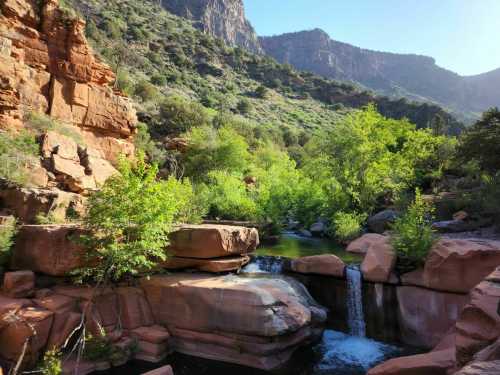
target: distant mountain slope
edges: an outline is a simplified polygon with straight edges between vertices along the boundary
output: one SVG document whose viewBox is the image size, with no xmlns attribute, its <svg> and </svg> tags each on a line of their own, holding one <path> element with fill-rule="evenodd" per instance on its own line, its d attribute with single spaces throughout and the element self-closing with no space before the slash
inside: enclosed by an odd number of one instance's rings
<svg viewBox="0 0 500 375">
<path fill-rule="evenodd" d="M 426 56 L 397 54 L 367 50 L 333 40 L 322 29 L 259 38 L 265 53 L 275 58 L 282 63 L 288 63 L 299 69 L 313 72 L 329 78 L 356 82 L 385 95 L 435 102 L 458 112 L 481 112 L 492 106 L 500 106 L 500 70 L 472 77 L 464 77 L 437 66 L 434 59 Z"/>
<path fill-rule="evenodd" d="M 253 28 L 245 17 L 244 5 L 242 0 L 163 0 L 162 5 L 170 12 L 176 15 L 192 20 L 197 28 L 211 35 L 222 39 L 229 45 L 242 47 L 254 53 L 262 53 L 258 38 Z"/>
</svg>

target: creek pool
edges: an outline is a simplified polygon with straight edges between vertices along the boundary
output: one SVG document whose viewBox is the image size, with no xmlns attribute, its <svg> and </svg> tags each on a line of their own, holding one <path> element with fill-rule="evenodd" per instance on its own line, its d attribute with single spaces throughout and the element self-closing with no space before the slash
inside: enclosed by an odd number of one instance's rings
<svg viewBox="0 0 500 375">
<path fill-rule="evenodd" d="M 272 256 L 290 258 L 297 258 L 307 256 L 327 254 L 333 254 L 339 257 L 347 264 L 360 263 L 361 259 L 359 255 L 349 253 L 345 250 L 345 246 L 326 238 L 306 237 L 290 232 L 284 232 L 275 244 L 263 244 L 256 250 L 256 255 L 265 256 Z"/>
</svg>

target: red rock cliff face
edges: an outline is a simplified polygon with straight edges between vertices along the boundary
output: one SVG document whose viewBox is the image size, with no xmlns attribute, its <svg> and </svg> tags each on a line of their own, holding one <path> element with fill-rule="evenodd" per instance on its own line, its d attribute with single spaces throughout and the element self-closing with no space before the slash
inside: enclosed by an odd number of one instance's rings
<svg viewBox="0 0 500 375">
<path fill-rule="evenodd" d="M 81 134 L 87 147 L 97 151 L 101 158 L 114 161 L 119 153 L 130 155 L 133 151 L 132 137 L 134 133 L 137 120 L 135 112 L 129 100 L 113 89 L 114 73 L 94 55 L 84 36 L 84 22 L 79 19 L 70 19 L 58 6 L 57 0 L 0 0 L 0 128 L 23 127 L 23 116 L 30 111 L 43 112 L 58 120 L 75 127 Z"/>
</svg>

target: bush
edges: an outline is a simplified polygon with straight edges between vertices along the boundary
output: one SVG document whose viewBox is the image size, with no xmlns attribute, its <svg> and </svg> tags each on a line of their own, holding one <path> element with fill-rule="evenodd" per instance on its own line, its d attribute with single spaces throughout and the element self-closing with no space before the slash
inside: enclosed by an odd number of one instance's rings
<svg viewBox="0 0 500 375">
<path fill-rule="evenodd" d="M 164 86 L 167 84 L 168 80 L 166 76 L 162 74 L 156 74 L 151 77 L 151 82 L 155 85 L 160 86 Z"/>
<path fill-rule="evenodd" d="M 14 239 L 17 231 L 16 224 L 16 219 L 12 218 L 2 225 L 0 225 L 0 267 L 8 264 L 10 259 L 11 253 L 11 249 L 14 243 Z"/>
<path fill-rule="evenodd" d="M 269 94 L 269 88 L 268 90 L 265 86 L 261 85 L 256 89 L 255 93 L 258 98 L 264 99 L 268 98 Z"/>
<path fill-rule="evenodd" d="M 188 181 L 179 181 L 172 177 L 164 181 L 158 181 L 156 177 L 158 170 L 157 165 L 148 165 L 144 160 L 144 156 L 140 154 L 134 163 L 123 159 L 119 163 L 119 173 L 106 181 L 101 190 L 94 193 L 89 197 L 87 214 L 83 222 L 85 228 L 90 234 L 83 237 L 83 243 L 88 249 L 88 258 L 90 266 L 74 271 L 78 281 L 89 279 L 96 281 L 118 280 L 128 273 L 132 275 L 150 270 L 158 261 L 166 258 L 164 250 L 168 242 L 168 235 L 175 223 L 186 220 L 192 220 L 200 212 L 192 206 L 194 199 L 192 188 Z"/>
<path fill-rule="evenodd" d="M 422 197 L 419 190 L 417 188 L 415 199 L 404 215 L 397 219 L 393 225 L 393 234 L 392 243 L 398 255 L 398 266 L 403 272 L 412 270 L 424 264 L 429 251 L 436 240 L 436 236 L 431 226 L 434 209 L 431 204 L 425 201 Z"/>
<path fill-rule="evenodd" d="M 167 157 L 167 153 L 165 149 L 159 147 L 156 142 L 151 139 L 151 136 L 147 125 L 143 123 L 138 123 L 137 127 L 138 131 L 134 139 L 134 143 L 137 151 L 144 153 L 148 158 L 148 162 L 157 164 L 162 167 L 165 162 Z"/>
<path fill-rule="evenodd" d="M 84 349 L 83 356 L 86 360 L 93 361 L 97 361 L 104 360 L 109 358 L 112 352 L 112 347 L 104 332 L 95 336 L 88 334 L 85 338 L 85 345 Z"/>
<path fill-rule="evenodd" d="M 127 71 L 120 69 L 117 74 L 116 79 L 116 88 L 123 92 L 125 94 L 129 96 L 133 95 L 134 89 L 134 84 L 129 75 Z"/>
<path fill-rule="evenodd" d="M 40 364 L 37 366 L 38 368 L 36 372 L 45 375 L 58 375 L 62 374 L 62 365 L 61 354 L 58 350 L 55 349 L 45 352 L 44 356 Z"/>
<path fill-rule="evenodd" d="M 251 112 L 253 108 L 252 104 L 250 100 L 246 98 L 242 98 L 238 103 L 237 107 L 238 111 L 242 114 L 247 114 Z"/>
<path fill-rule="evenodd" d="M 134 89 L 134 94 L 138 96 L 142 99 L 143 102 L 150 101 L 157 99 L 159 95 L 159 93 L 157 89 L 154 85 L 149 82 L 145 80 L 140 80 L 136 85 Z"/>
<path fill-rule="evenodd" d="M 39 151 L 39 147 L 33 134 L 23 131 L 23 132 L 16 134 L 8 132 L 0 132 L 0 177 L 20 185 L 26 185 L 29 181 L 29 174 L 27 169 L 30 164 L 35 161 Z"/>
<path fill-rule="evenodd" d="M 206 110 L 203 106 L 198 103 L 187 100 L 178 96 L 169 96 L 160 105 L 160 114 L 162 123 L 167 129 L 163 129 L 163 133 L 170 134 L 177 134 L 185 132 L 194 127 L 208 124 L 209 120 Z"/>
<path fill-rule="evenodd" d="M 365 221 L 367 217 L 365 214 L 349 213 L 343 212 L 339 212 L 334 215 L 332 222 L 334 236 L 341 242 L 349 242 L 359 237 L 362 233 L 362 226 Z"/>
</svg>

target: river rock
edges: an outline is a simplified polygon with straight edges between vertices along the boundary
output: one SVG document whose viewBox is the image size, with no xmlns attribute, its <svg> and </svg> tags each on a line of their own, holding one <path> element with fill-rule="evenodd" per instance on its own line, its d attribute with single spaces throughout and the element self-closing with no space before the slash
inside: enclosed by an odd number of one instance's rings
<svg viewBox="0 0 500 375">
<path fill-rule="evenodd" d="M 390 209 L 386 209 L 368 218 L 367 224 L 369 228 L 372 232 L 381 234 L 388 230 L 395 221 L 397 219 L 398 215 L 396 211 Z"/>
<path fill-rule="evenodd" d="M 457 233 L 466 231 L 471 230 L 471 225 L 463 220 L 455 220 L 442 221 L 434 222 L 431 228 L 441 233 Z"/>
<path fill-rule="evenodd" d="M 85 265 L 85 250 L 75 242 L 76 238 L 83 233 L 79 227 L 74 225 L 26 225 L 21 228 L 16 236 L 16 240 L 12 256 L 11 265 L 13 269 L 27 269 L 53 276 L 66 276 L 69 272 Z"/>
<path fill-rule="evenodd" d="M 257 229 L 253 228 L 208 224 L 201 225 L 185 225 L 170 234 L 170 244 L 168 248 L 169 253 L 178 257 L 206 259 L 245 254 L 254 252 L 259 243 L 259 237 Z"/>
<path fill-rule="evenodd" d="M 463 310 L 456 324 L 457 332 L 456 344 L 457 350 L 457 364 L 463 365 L 471 361 L 474 355 L 478 352 L 492 344 L 500 337 L 500 267 L 474 288 L 471 293 L 469 302 Z"/>
<path fill-rule="evenodd" d="M 319 236 L 319 237 L 323 236 L 326 231 L 326 224 L 322 222 L 317 222 L 315 223 L 314 223 L 310 226 L 309 231 L 313 236 Z"/>
<path fill-rule="evenodd" d="M 370 248 L 374 247 L 385 246 L 387 241 L 387 237 L 379 234 L 368 233 L 353 241 L 348 245 L 346 251 L 353 253 L 365 255 Z"/>
<path fill-rule="evenodd" d="M 297 348 L 319 338 L 322 332 L 321 324 L 326 320 L 325 310 L 314 302 L 303 285 L 290 278 L 265 278 L 239 277 L 231 275 L 217 277 L 198 274 L 178 274 L 169 276 L 156 276 L 141 280 L 141 285 L 145 291 L 158 324 L 166 326 L 171 334 L 173 349 L 181 353 L 268 370 L 275 369 L 286 363 Z"/>
<path fill-rule="evenodd" d="M 373 282 L 389 282 L 393 270 L 396 264 L 397 256 L 390 243 L 389 237 L 382 236 L 378 241 L 374 243 L 369 247 L 361 266 L 362 273 L 365 280 Z"/>
<path fill-rule="evenodd" d="M 441 239 L 433 247 L 425 263 L 423 278 L 423 282 L 426 287 L 437 290 L 460 293 L 467 293 L 500 265 L 500 241 L 481 240 Z"/>
<path fill-rule="evenodd" d="M 445 337 L 449 330 L 455 323 L 468 300 L 467 295 L 440 292 L 417 287 L 404 286 L 402 287 L 397 287 L 397 293 L 399 305 L 399 322 L 401 333 L 401 340 L 407 344 L 429 349 L 434 347 Z"/>
<path fill-rule="evenodd" d="M 291 261 L 291 270 L 298 273 L 309 274 L 314 274 L 338 277 L 344 277 L 345 263 L 341 259 L 334 255 L 330 254 L 323 254 L 325 255 L 320 255 L 298 258 Z"/>
<path fill-rule="evenodd" d="M 446 375 L 448 370 L 452 368 L 455 364 L 454 355 L 455 353 L 453 349 L 449 349 L 449 350 L 437 351 L 424 354 L 392 359 L 381 364 L 370 370 L 367 375 Z"/>
<path fill-rule="evenodd" d="M 250 261 L 250 257 L 245 255 L 246 256 L 239 256 L 209 259 L 184 258 L 180 257 L 169 257 L 166 261 L 162 262 L 161 266 L 166 269 L 172 270 L 185 269 L 195 269 L 206 272 L 217 273 L 236 271 L 240 269 Z"/>
</svg>

